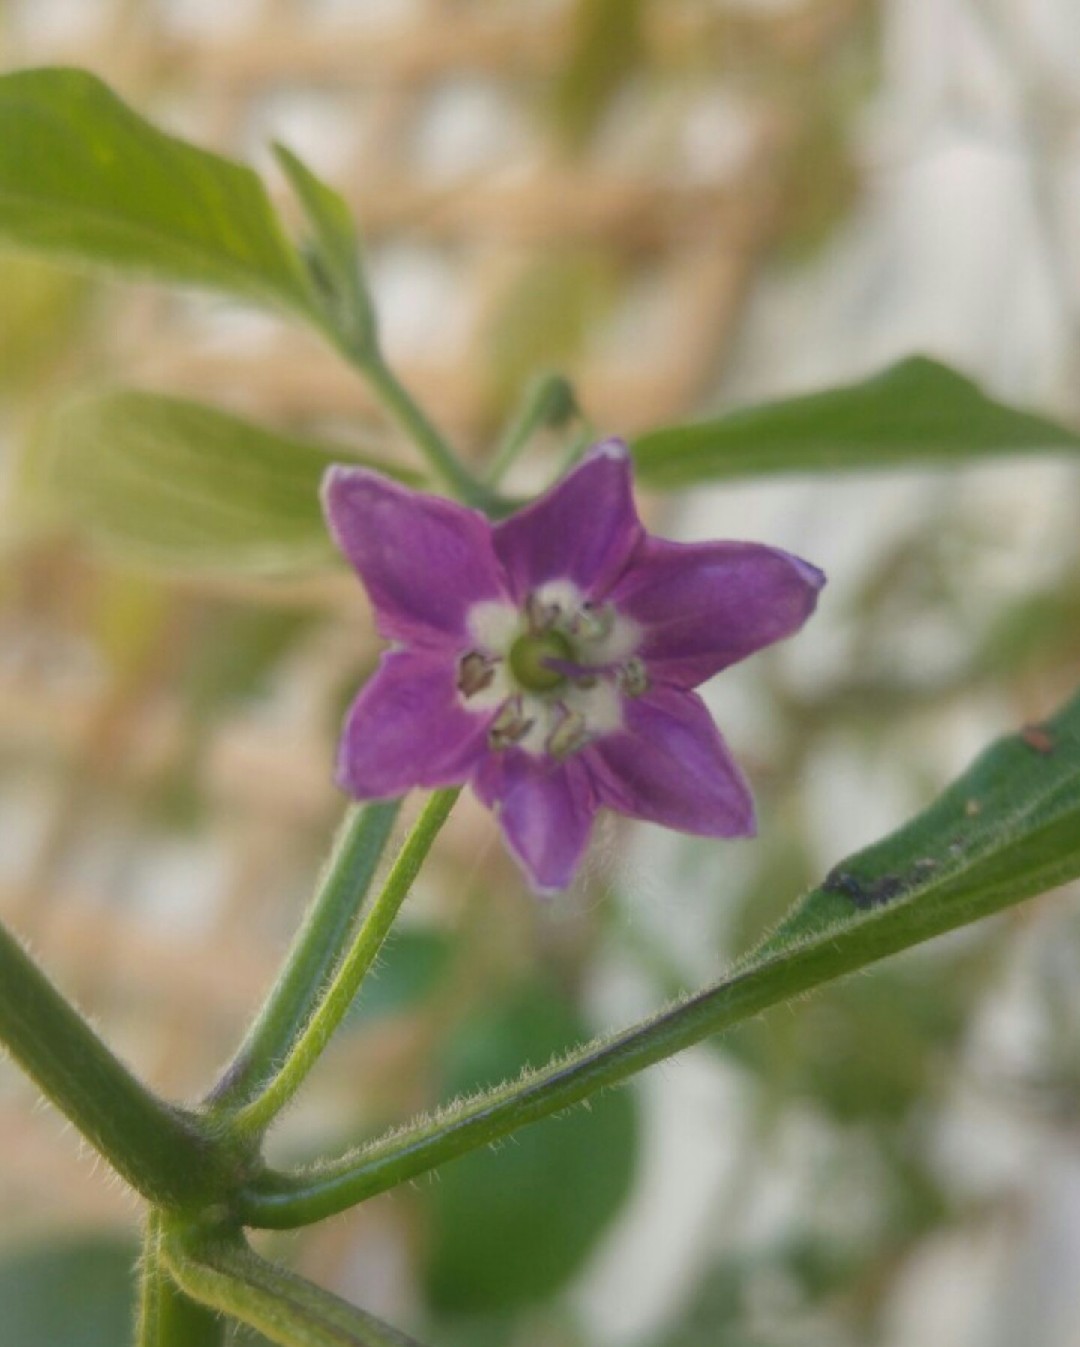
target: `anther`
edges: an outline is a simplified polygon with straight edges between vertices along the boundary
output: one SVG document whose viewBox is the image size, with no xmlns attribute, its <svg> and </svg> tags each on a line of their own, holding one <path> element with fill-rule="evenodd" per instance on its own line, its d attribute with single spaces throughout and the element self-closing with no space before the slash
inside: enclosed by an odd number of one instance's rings
<svg viewBox="0 0 1080 1347">
<path fill-rule="evenodd" d="M 584 746 L 589 737 L 586 719 L 580 712 L 567 710 L 549 736 L 546 742 L 547 751 L 555 758 L 562 759 L 571 755 Z"/>
<path fill-rule="evenodd" d="M 507 700 L 499 711 L 488 730 L 488 745 L 494 750 L 503 749 L 522 740 L 535 723 L 534 719 L 525 716 L 520 698 L 514 697 Z"/>
<path fill-rule="evenodd" d="M 630 697 L 637 697 L 649 690 L 650 682 L 646 668 L 642 660 L 636 657 L 632 657 L 621 666 L 616 676 L 618 686 L 623 693 Z"/>
<path fill-rule="evenodd" d="M 599 608 L 586 601 L 569 620 L 568 627 L 573 636 L 586 641 L 600 640 L 606 638 L 612 631 L 615 619 L 615 613 L 611 605 L 605 605 Z"/>
<path fill-rule="evenodd" d="M 471 651 L 461 658 L 459 665 L 457 687 L 464 697 L 469 698 L 489 687 L 494 680 L 495 672 L 494 661 L 478 651 Z"/>
<path fill-rule="evenodd" d="M 536 593 L 531 593 L 526 601 L 525 610 L 529 631 L 535 634 L 545 633 L 557 624 L 562 616 L 562 606 L 556 602 L 543 602 Z"/>
</svg>

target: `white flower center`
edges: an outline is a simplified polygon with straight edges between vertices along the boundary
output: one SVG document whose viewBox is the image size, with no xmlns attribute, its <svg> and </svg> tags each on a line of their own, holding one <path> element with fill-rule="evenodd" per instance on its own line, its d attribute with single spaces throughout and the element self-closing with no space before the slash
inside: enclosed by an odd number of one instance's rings
<svg viewBox="0 0 1080 1347">
<path fill-rule="evenodd" d="M 532 592 L 522 610 L 500 601 L 484 601 L 471 607 L 466 621 L 473 644 L 459 659 L 458 687 L 464 706 L 475 712 L 497 711 L 489 730 L 489 744 L 496 751 L 515 745 L 532 754 L 566 758 L 598 738 L 621 727 L 623 698 L 641 695 L 649 686 L 644 663 L 634 655 L 642 639 L 639 625 L 610 605 L 593 606 L 569 581 L 549 581 Z"/>
</svg>

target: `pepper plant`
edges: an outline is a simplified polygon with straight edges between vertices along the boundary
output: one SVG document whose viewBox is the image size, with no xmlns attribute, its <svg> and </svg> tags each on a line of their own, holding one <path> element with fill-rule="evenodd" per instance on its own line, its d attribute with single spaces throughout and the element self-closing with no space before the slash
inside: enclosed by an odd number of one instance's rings
<svg viewBox="0 0 1080 1347">
<path fill-rule="evenodd" d="M 0 78 L 0 241 L 12 247 L 225 293 L 308 325 L 365 380 L 417 451 L 412 472 L 360 460 L 350 447 L 297 439 L 194 402 L 119 388 L 84 398 L 51 418 L 43 482 L 98 540 L 168 566 L 285 572 L 332 560 L 331 532 L 367 586 L 388 651 L 348 715 L 337 780 L 353 797 L 278 978 L 222 1075 L 196 1104 L 163 1100 L 135 1077 L 10 933 L 0 927 L 0 1037 L 10 1054 L 147 1206 L 137 1341 L 140 1347 L 213 1347 L 235 1321 L 292 1347 L 390 1347 L 413 1339 L 253 1252 L 246 1231 L 296 1228 L 320 1221 L 599 1094 L 653 1064 L 786 1000 L 1080 876 L 1080 695 L 988 748 L 946 791 L 896 832 L 836 865 L 760 943 L 713 983 L 617 1033 L 302 1170 L 274 1169 L 264 1158 L 264 1139 L 348 1012 L 464 783 L 496 810 L 509 846 L 535 889 L 559 889 L 573 877 L 600 807 L 720 839 L 751 831 L 754 813 L 745 782 L 693 689 L 722 668 L 797 630 L 813 609 L 824 579 L 812 565 L 761 543 L 674 544 L 645 535 L 634 511 L 629 474 L 653 490 L 779 472 L 826 472 L 1037 453 L 1076 454 L 1080 435 L 991 399 L 961 375 L 920 356 L 860 383 L 589 448 L 568 384 L 547 378 L 533 387 L 484 468 L 463 461 L 385 361 L 353 223 L 342 198 L 285 148 L 276 152 L 307 226 L 294 244 L 252 171 L 157 131 L 92 76 L 75 70 L 29 70 Z M 504 472 L 546 426 L 566 427 L 565 471 L 536 502 L 509 501 L 500 489 Z M 390 864 L 384 866 L 404 790 L 431 790 Z"/>
</svg>

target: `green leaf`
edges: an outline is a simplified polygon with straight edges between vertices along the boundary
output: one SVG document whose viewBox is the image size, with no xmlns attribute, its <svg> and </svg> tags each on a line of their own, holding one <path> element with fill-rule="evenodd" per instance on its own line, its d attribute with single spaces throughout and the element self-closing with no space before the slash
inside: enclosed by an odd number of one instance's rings
<svg viewBox="0 0 1080 1347">
<path fill-rule="evenodd" d="M 918 355 L 900 362 L 864 382 L 738 410 L 710 422 L 653 431 L 639 438 L 632 446 L 640 482 L 654 488 L 675 489 L 703 481 L 794 472 L 829 472 L 928 463 L 953 464 L 997 455 L 1075 453 L 1080 449 L 1080 435 L 1038 415 L 1009 407 L 985 395 L 971 380 L 934 361 Z"/>
<path fill-rule="evenodd" d="M 273 152 L 289 181 L 313 229 L 313 238 L 309 247 L 308 259 L 315 285 L 329 311 L 332 331 L 339 334 L 350 351 L 358 354 L 374 349 L 376 340 L 376 318 L 361 270 L 359 242 L 355 223 L 347 203 L 336 191 L 323 182 L 287 147 L 275 143 Z"/>
<path fill-rule="evenodd" d="M 97 542 L 119 557 L 174 568 L 220 568 L 251 573 L 279 573 L 328 564 L 338 556 L 328 536 L 319 501 L 320 480 L 329 464 L 358 461 L 355 454 L 282 435 L 192 401 L 120 389 L 67 405 L 49 421 L 30 470 L 30 488 L 41 490 Z M 401 477 L 399 471 L 379 465 L 382 471 Z"/>
<path fill-rule="evenodd" d="M 57 68 L 19 71 L 0 78 L 0 242 L 94 264 L 105 264 L 178 282 L 206 286 L 303 312 L 310 311 L 310 294 L 305 271 L 279 225 L 262 182 L 250 169 L 164 134 L 134 112 L 97 78 L 82 70 Z"/>
<path fill-rule="evenodd" d="M 109 1237 L 86 1237 L 8 1253 L 0 1263 L 0 1347 L 111 1347 L 132 1341 L 136 1248 L 129 1240 Z"/>
<path fill-rule="evenodd" d="M 443 1312 L 474 1314 L 508 1310 L 547 1297 L 575 1273 L 630 1191 L 636 1147 L 636 1114 L 634 1096 L 622 1093 L 599 1097 L 590 1111 L 551 1121 L 523 1135 L 512 1147 L 474 1154 L 441 1170 L 437 1182 L 424 1192 L 431 1220 L 424 1282 L 433 1305 Z M 449 1100 L 518 1073 L 525 1062 L 541 1062 L 582 1038 L 580 1018 L 559 994 L 545 984 L 531 984 L 490 1005 L 460 1026 L 442 1050 L 442 1097 Z"/>
<path fill-rule="evenodd" d="M 869 956 L 883 940 L 898 949 L 1075 878 L 1080 872 L 1080 693 L 1051 720 L 1004 739 L 991 747 L 925 811 L 888 837 L 834 867 L 823 884 L 807 895 L 753 954 L 754 966 L 771 963 L 779 956 L 838 937 Z"/>
</svg>

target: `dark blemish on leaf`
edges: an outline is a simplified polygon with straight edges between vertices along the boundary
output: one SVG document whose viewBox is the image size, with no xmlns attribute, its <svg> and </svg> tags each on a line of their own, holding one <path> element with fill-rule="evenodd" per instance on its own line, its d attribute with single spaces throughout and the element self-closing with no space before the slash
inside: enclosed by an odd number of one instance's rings
<svg viewBox="0 0 1080 1347">
<path fill-rule="evenodd" d="M 862 893 L 862 887 L 852 874 L 836 867 L 828 873 L 822 885 L 822 891 L 846 896 L 858 905 Z"/>
<path fill-rule="evenodd" d="M 1053 737 L 1044 727 L 1034 724 L 1024 725 L 1020 732 L 1020 737 L 1026 745 L 1042 755 L 1052 755 L 1056 745 Z"/>
<path fill-rule="evenodd" d="M 903 893 L 906 884 L 900 876 L 888 874 L 869 882 L 862 881 L 849 871 L 837 868 L 828 874 L 822 886 L 824 891 L 839 894 L 848 898 L 858 909 L 867 910 L 883 906 Z"/>
</svg>

